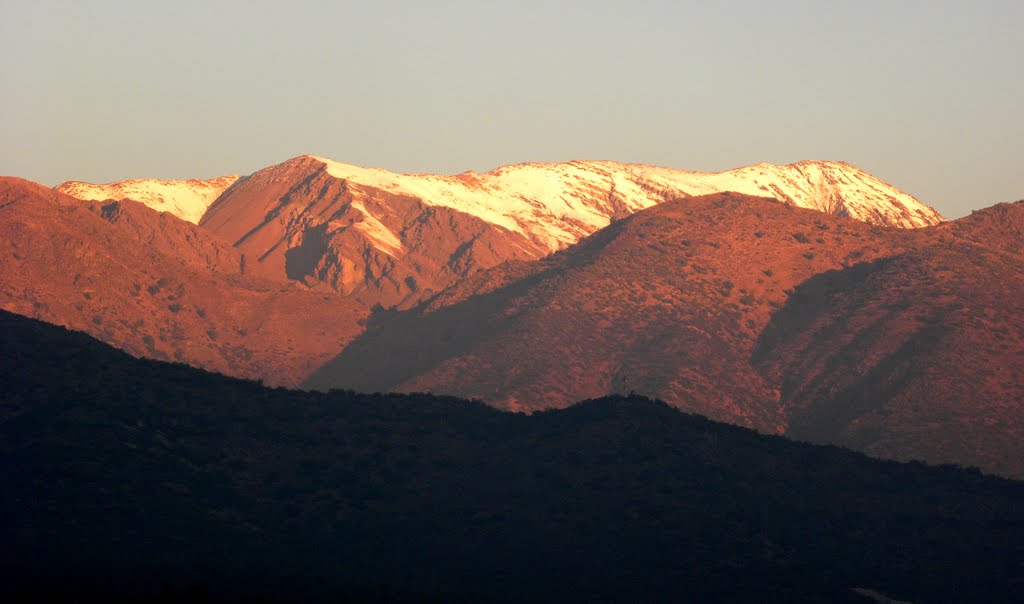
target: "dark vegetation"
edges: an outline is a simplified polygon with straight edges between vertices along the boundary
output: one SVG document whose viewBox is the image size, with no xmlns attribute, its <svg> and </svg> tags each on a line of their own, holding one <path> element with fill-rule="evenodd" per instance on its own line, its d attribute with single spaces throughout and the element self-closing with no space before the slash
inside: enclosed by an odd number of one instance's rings
<svg viewBox="0 0 1024 604">
<path fill-rule="evenodd" d="M 424 395 L 364 395 L 348 392 L 314 393 L 271 389 L 178 365 L 134 359 L 84 335 L 0 312 L 0 554 L 5 594 L 25 598 L 389 601 L 865 601 L 852 588 L 863 588 L 910 601 L 1023 601 L 1024 587 L 1024 484 L 962 469 L 878 461 L 843 449 L 802 444 L 685 414 L 658 402 L 636 397 L 607 398 L 529 416 L 504 413 L 474 402 Z"/>
</svg>

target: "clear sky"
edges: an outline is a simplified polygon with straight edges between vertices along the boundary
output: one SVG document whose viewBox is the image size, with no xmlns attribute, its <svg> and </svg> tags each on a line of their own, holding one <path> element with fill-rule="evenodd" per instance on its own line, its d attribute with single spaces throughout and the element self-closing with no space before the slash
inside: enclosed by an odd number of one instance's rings
<svg viewBox="0 0 1024 604">
<path fill-rule="evenodd" d="M 0 172 L 52 185 L 71 179 L 101 182 L 138 177 L 183 178 L 250 172 L 304 153 L 403 172 L 455 173 L 526 161 L 608 159 L 698 170 L 722 170 L 762 161 L 788 163 L 805 159 L 840 159 L 856 164 L 954 217 L 997 202 L 1024 198 L 1024 1 L 787 1 L 769 2 L 442 0 L 416 2 L 186 1 L 0 1 Z"/>
</svg>

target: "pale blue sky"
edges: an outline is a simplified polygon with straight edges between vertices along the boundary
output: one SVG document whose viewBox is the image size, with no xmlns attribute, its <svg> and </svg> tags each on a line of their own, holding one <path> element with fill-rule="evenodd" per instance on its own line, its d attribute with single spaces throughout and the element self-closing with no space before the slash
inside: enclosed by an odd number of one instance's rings
<svg viewBox="0 0 1024 604">
<path fill-rule="evenodd" d="M 0 1 L 0 172 L 53 185 L 68 178 L 98 182 L 137 177 L 184 178 L 248 172 L 306 153 L 398 171 L 454 173 L 525 161 L 608 159 L 700 170 L 721 170 L 762 161 L 787 163 L 808 158 L 851 161 L 954 217 L 997 202 L 1024 198 L 1024 3 L 1020 0 L 970 2 L 910 1 L 811 2 L 610 1 L 268 2 Z"/>
</svg>

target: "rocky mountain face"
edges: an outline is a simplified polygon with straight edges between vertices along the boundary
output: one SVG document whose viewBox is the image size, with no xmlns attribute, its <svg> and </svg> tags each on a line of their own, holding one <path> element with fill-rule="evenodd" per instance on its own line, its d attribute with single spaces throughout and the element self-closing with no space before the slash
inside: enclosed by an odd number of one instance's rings
<svg viewBox="0 0 1024 604">
<path fill-rule="evenodd" d="M 136 355 L 188 363 L 206 369 L 277 384 L 296 384 L 341 348 L 362 328 L 356 323 L 367 313 L 363 307 L 334 294 L 308 292 L 267 276 L 261 266 L 207 232 L 168 213 L 160 214 L 134 201 L 85 202 L 21 179 L 0 178 L 0 308 L 84 331 Z"/>
<path fill-rule="evenodd" d="M 620 221 L 560 253 L 535 263 L 510 264 L 481 274 L 410 313 L 376 313 L 366 332 L 310 378 L 307 386 L 445 393 L 480 399 L 502 408 L 529 411 L 567 405 L 577 399 L 615 393 L 641 393 L 716 419 L 821 442 L 840 443 L 881 456 L 967 464 L 1024 477 L 1024 449 L 1019 438 L 1024 427 L 1024 374 L 1019 370 L 1024 351 L 1024 289 L 1015 234 L 1024 206 L 999 207 L 968 219 L 921 230 L 893 230 L 732 193 L 666 202 Z"/>
<path fill-rule="evenodd" d="M 511 259 L 534 259 L 546 253 L 546 249 L 519 233 L 445 206 L 430 205 L 422 199 L 407 194 L 386 192 L 332 176 L 324 162 L 306 156 L 258 172 L 237 183 L 211 207 L 199 225 L 248 255 L 279 277 L 303 282 L 310 287 L 336 291 L 369 305 L 407 306 L 436 293 L 472 273 Z"/>
<path fill-rule="evenodd" d="M 160 212 L 168 212 L 191 223 L 197 223 L 212 203 L 239 178 L 237 174 L 204 180 L 198 179 L 180 180 L 136 179 L 103 184 L 95 184 L 77 181 L 67 181 L 55 187 L 57 191 L 82 200 L 97 201 L 131 199 Z"/>
</svg>

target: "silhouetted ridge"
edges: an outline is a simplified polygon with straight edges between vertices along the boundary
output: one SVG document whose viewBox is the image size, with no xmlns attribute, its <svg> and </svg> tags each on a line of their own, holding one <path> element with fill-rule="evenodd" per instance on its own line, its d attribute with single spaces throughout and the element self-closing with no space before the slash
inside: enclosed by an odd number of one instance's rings
<svg viewBox="0 0 1024 604">
<path fill-rule="evenodd" d="M 640 397 L 609 397 L 530 416 L 499 412 L 474 402 L 426 395 L 290 392 L 166 363 L 135 359 L 79 334 L 7 313 L 0 313 L 0 556 L 8 562 L 0 570 L 7 594 L 68 599 L 159 599 L 334 601 L 861 601 L 852 589 L 860 587 L 911 601 L 1019 601 L 1024 591 L 1024 484 L 953 468 L 875 461 L 843 449 L 797 443 L 692 416 Z"/>
</svg>

